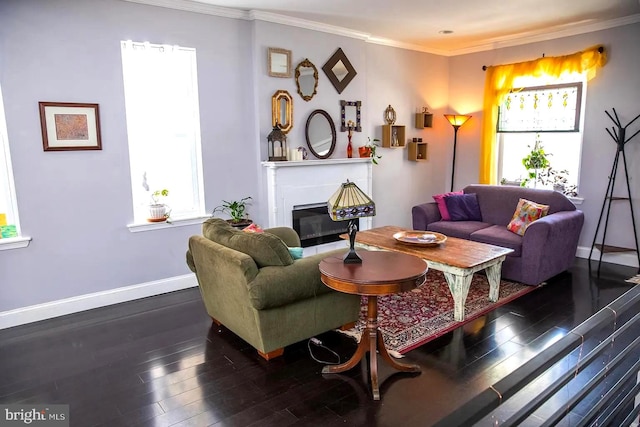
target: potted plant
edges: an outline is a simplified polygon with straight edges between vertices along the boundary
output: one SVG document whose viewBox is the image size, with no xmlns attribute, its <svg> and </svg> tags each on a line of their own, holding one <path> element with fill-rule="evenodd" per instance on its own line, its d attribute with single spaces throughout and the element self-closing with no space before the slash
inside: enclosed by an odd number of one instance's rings
<svg viewBox="0 0 640 427">
<path fill-rule="evenodd" d="M 162 190 L 157 190 L 151 193 L 151 201 L 149 207 L 149 215 L 148 222 L 161 222 L 168 221 L 170 214 L 170 209 L 167 204 L 163 203 L 162 200 L 169 195 L 168 189 L 160 189 Z"/>
<path fill-rule="evenodd" d="M 522 159 L 522 163 L 528 172 L 528 177 L 521 182 L 521 186 L 525 186 L 532 180 L 535 188 L 540 180 L 539 177 L 539 172 L 542 170 L 550 167 L 550 163 L 548 159 L 549 154 L 545 152 L 541 142 L 539 138 L 539 134 L 537 134 L 535 143 L 533 148 L 527 156 Z"/>
<path fill-rule="evenodd" d="M 376 138 L 372 139 L 368 136 L 368 141 L 366 145 L 358 147 L 360 158 L 370 157 L 373 164 L 378 164 L 377 158 L 379 160 L 382 156 L 376 155 L 376 148 L 379 146 L 375 143 L 380 141 Z"/>
<path fill-rule="evenodd" d="M 253 198 L 249 196 L 250 197 L 245 197 L 237 201 L 229 201 L 223 200 L 223 203 L 215 208 L 212 213 L 213 214 L 220 212 L 224 213 L 230 216 L 231 218 L 227 220 L 233 227 L 243 227 L 252 223 L 253 221 L 249 219 L 249 215 L 246 211 L 247 206 L 251 204 L 249 201 Z"/>
</svg>

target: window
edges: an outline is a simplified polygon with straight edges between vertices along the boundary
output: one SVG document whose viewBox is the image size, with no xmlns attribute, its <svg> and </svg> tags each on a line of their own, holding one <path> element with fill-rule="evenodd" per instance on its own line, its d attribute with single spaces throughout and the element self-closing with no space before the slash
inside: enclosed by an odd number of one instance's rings
<svg viewBox="0 0 640 427">
<path fill-rule="evenodd" d="M 172 219 L 195 217 L 204 215 L 204 205 L 196 58 L 196 49 L 175 46 L 123 41 L 121 45 L 131 176 L 135 223 L 145 223 L 149 215 L 149 206 L 152 192 L 166 188 L 170 192 L 165 203 L 170 206 Z"/>
<path fill-rule="evenodd" d="M 11 162 L 9 149 L 8 138 L 2 93 L 0 87 L 0 238 L 0 247 L 6 248 L 5 242 L 15 242 L 14 238 L 20 238 L 20 229 Z"/>
<path fill-rule="evenodd" d="M 518 183 L 525 181 L 528 186 L 554 188 L 570 196 L 577 196 L 577 186 L 579 178 L 583 128 L 581 117 L 584 105 L 586 82 L 582 75 L 574 75 L 539 86 L 540 79 L 525 78 L 517 79 L 516 83 L 523 86 L 529 85 L 506 96 L 499 110 L 497 127 L 499 146 L 498 176 L 502 183 Z M 529 173 L 523 164 L 523 160 L 537 144 L 543 148 L 549 162 L 549 167 L 539 171 L 536 177 L 528 180 Z"/>
</svg>

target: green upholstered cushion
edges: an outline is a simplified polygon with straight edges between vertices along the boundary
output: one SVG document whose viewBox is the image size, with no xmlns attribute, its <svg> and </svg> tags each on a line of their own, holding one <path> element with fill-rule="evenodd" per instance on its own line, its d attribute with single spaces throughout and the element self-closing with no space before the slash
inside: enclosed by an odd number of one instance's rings
<svg viewBox="0 0 640 427">
<path fill-rule="evenodd" d="M 232 227 L 224 220 L 217 218 L 209 218 L 203 225 L 203 235 L 208 239 L 229 248 L 246 254 L 252 257 L 259 268 L 270 266 L 286 266 L 292 264 L 294 261 L 288 250 L 287 245 L 278 237 L 268 232 L 260 233 L 247 233 Z"/>
</svg>

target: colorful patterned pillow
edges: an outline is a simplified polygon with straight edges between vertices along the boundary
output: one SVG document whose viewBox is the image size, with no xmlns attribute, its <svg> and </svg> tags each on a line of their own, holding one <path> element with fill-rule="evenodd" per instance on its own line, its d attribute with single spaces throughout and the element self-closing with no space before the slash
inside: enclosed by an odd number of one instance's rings
<svg viewBox="0 0 640 427">
<path fill-rule="evenodd" d="M 258 225 L 254 223 L 253 223 L 248 226 L 242 229 L 242 231 L 247 232 L 258 233 L 262 233 L 264 232 L 262 228 Z"/>
<path fill-rule="evenodd" d="M 462 195 L 464 191 L 460 191 L 456 192 L 452 192 L 440 194 L 432 196 L 438 207 L 442 220 L 447 221 L 451 220 L 444 198 L 450 195 Z"/>
<path fill-rule="evenodd" d="M 513 216 L 511 220 L 507 226 L 508 230 L 522 236 L 524 235 L 527 228 L 532 222 L 545 216 L 548 212 L 550 206 L 540 204 L 521 198 L 519 201 Z"/>
</svg>

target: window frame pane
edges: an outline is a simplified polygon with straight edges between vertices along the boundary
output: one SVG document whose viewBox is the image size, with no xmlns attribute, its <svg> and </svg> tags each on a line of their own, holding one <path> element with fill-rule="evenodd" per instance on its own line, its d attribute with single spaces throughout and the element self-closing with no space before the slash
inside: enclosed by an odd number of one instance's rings
<svg viewBox="0 0 640 427">
<path fill-rule="evenodd" d="M 505 115 L 505 109 L 504 104 L 508 98 L 498 107 L 498 118 L 496 124 L 496 133 L 528 133 L 532 132 L 537 133 L 554 132 L 552 133 L 569 132 L 580 132 L 581 122 L 581 114 L 583 90 L 583 81 L 576 82 L 538 86 L 524 87 L 520 89 L 513 89 L 511 93 L 520 94 L 530 92 L 536 92 L 567 88 L 576 88 L 575 108 L 572 127 L 568 129 L 549 129 L 542 127 L 536 129 L 534 119 L 531 120 L 532 128 L 516 128 L 509 130 L 501 127 L 504 126 L 503 119 Z"/>
</svg>

